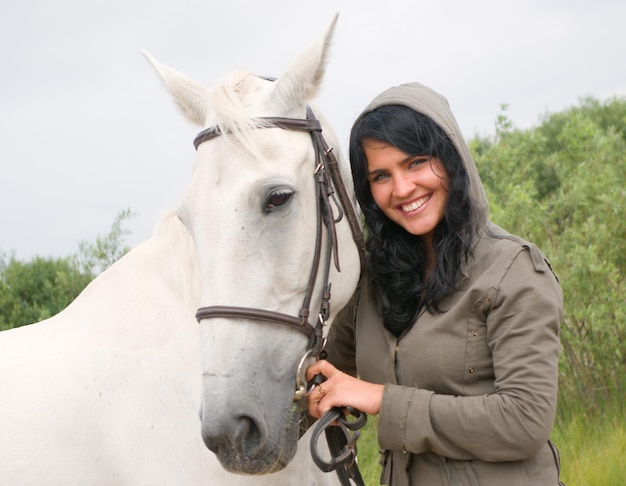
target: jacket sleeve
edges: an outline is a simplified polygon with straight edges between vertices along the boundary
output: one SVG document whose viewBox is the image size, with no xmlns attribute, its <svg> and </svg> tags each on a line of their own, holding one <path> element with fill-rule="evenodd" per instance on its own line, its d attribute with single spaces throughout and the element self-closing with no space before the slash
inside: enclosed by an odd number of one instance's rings
<svg viewBox="0 0 626 486">
<path fill-rule="evenodd" d="M 475 396 L 456 396 L 436 394 L 428 390 L 389 384 L 385 386 L 378 426 L 378 436 L 381 447 L 388 450 L 422 453 L 430 450 L 449 458 L 462 460 L 507 461 L 521 460 L 535 454 L 547 441 L 554 421 L 557 393 L 559 341 L 558 332 L 563 313 L 562 292 L 555 277 L 546 262 L 543 270 L 538 269 L 534 255 L 526 248 L 519 252 L 495 289 L 495 297 L 487 316 L 487 341 L 492 355 L 495 379 L 495 391 L 491 394 Z"/>
</svg>

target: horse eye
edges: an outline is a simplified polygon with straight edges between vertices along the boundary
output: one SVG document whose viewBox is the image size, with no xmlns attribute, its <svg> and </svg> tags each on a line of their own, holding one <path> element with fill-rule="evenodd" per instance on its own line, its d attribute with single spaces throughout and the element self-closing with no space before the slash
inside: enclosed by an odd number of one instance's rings
<svg viewBox="0 0 626 486">
<path fill-rule="evenodd" d="M 265 209 L 268 213 L 285 205 L 293 198 L 294 192 L 288 191 L 281 191 L 270 194 L 266 202 Z"/>
</svg>

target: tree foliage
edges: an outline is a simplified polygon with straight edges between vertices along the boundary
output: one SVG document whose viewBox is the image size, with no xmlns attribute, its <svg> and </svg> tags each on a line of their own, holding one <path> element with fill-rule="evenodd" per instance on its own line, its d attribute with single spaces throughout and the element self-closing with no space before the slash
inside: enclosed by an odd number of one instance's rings
<svg viewBox="0 0 626 486">
<path fill-rule="evenodd" d="M 489 197 L 492 220 L 508 230 L 536 243 L 546 254 L 563 287 L 566 312 L 561 334 L 563 349 L 561 364 L 561 413 L 574 401 L 591 411 L 608 401 L 623 400 L 626 382 L 626 313 L 624 280 L 626 269 L 626 226 L 624 214 L 626 206 L 626 100 L 615 98 L 602 103 L 587 97 L 576 107 L 551 115 L 546 115 L 538 126 L 525 130 L 517 130 L 502 114 L 498 119 L 497 135 L 494 139 L 476 138 L 470 142 Z"/>
<path fill-rule="evenodd" d="M 36 257 L 28 262 L 21 262 L 12 257 L 0 274 L 0 331 L 39 321 L 59 312 L 69 304 L 92 279 L 91 275 L 81 273 L 72 263 L 70 258 L 48 258 Z"/>
<path fill-rule="evenodd" d="M 79 243 L 79 251 L 72 257 L 76 267 L 80 269 L 82 273 L 97 275 L 103 271 L 124 255 L 129 250 L 125 243 L 125 237 L 130 235 L 130 231 L 123 226 L 124 222 L 134 215 L 129 208 L 118 213 L 107 235 L 98 237 L 95 242 L 91 243 L 84 241 Z"/>
<path fill-rule="evenodd" d="M 0 255 L 0 331 L 40 321 L 58 313 L 71 303 L 93 278 L 128 251 L 123 239 L 129 233 L 121 224 L 132 215 L 128 209 L 118 214 L 109 233 L 103 237 L 98 237 L 94 243 L 81 242 L 77 253 L 65 258 L 46 258 L 38 256 L 27 262 L 18 261 L 13 255 L 9 259 Z"/>
</svg>

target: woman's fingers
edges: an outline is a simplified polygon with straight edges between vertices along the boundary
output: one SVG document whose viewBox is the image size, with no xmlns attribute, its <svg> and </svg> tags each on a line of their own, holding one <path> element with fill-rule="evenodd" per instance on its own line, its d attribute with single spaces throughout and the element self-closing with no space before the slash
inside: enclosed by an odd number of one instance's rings
<svg viewBox="0 0 626 486">
<path fill-rule="evenodd" d="M 325 360 L 319 360 L 307 368 L 306 375 L 307 381 L 311 381 L 315 375 L 320 374 L 327 378 L 329 378 L 341 372 L 336 368 L 329 362 Z"/>
<path fill-rule="evenodd" d="M 308 410 L 310 415 L 314 417 L 319 418 L 334 405 L 322 404 L 322 401 L 329 391 L 332 384 L 328 379 L 340 373 L 332 364 L 324 360 L 319 360 L 307 368 L 306 374 L 306 378 L 309 382 L 314 381 L 314 378 L 319 375 L 324 377 L 324 381 L 317 383 L 311 390 L 308 396 Z"/>
<path fill-rule="evenodd" d="M 317 375 L 321 374 L 327 379 L 315 386 L 308 395 L 308 413 L 314 417 L 319 418 L 327 411 L 334 407 L 342 407 L 351 406 L 365 413 L 372 415 L 379 413 L 384 386 L 363 381 L 342 372 L 326 361 L 321 360 L 308 367 L 306 375 L 309 382 Z"/>
</svg>

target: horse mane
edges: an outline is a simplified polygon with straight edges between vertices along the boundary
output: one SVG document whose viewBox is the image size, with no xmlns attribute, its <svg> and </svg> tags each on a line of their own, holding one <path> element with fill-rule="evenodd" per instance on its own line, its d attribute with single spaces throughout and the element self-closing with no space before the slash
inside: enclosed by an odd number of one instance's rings
<svg viewBox="0 0 626 486">
<path fill-rule="evenodd" d="M 174 278 L 178 281 L 187 285 L 181 285 L 180 289 L 187 288 L 197 289 L 199 282 L 198 266 L 195 242 L 187 229 L 178 216 L 177 212 L 173 209 L 166 212 L 157 225 L 154 233 L 155 237 L 160 238 L 164 241 L 168 248 L 168 253 L 170 259 L 174 261 L 180 262 L 175 268 L 175 273 Z"/>
</svg>

